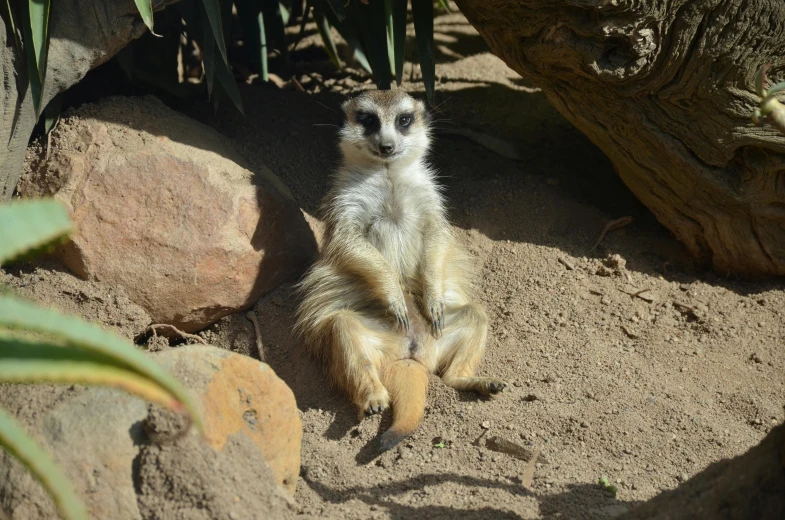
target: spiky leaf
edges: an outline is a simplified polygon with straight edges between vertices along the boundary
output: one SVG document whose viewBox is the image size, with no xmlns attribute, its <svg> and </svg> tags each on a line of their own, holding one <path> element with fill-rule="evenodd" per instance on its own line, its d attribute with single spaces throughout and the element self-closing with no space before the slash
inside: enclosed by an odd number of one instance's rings
<svg viewBox="0 0 785 520">
<path fill-rule="evenodd" d="M 418 50 L 419 60 L 427 98 L 429 103 L 433 104 L 434 100 L 435 72 L 434 45 L 434 12 L 432 0 L 411 0 L 413 19 Z"/>
<path fill-rule="evenodd" d="M 40 308 L 30 303 L 4 294 L 0 299 L 0 328 L 18 331 L 24 331 L 46 335 L 66 346 L 95 353 L 106 358 L 111 358 L 115 366 L 126 369 L 152 381 L 173 395 L 191 415 L 200 431 L 202 427 L 196 407 L 188 394 L 174 378 L 127 341 L 97 326 L 75 317 L 66 316 L 54 310 Z"/>
<path fill-rule="evenodd" d="M 143 21 L 153 35 L 159 36 L 154 31 L 154 19 L 152 5 L 152 0 L 134 0 L 137 8 L 141 16 Z"/>
<path fill-rule="evenodd" d="M 38 199 L 21 201 L 0 205 L 0 261 L 0 265 L 29 252 L 43 247 L 54 242 L 61 240 L 73 232 L 74 228 L 64 204 L 52 199 Z"/>
<path fill-rule="evenodd" d="M 408 0 L 392 0 L 393 32 L 393 42 L 395 61 L 395 73 L 396 83 L 400 86 L 402 81 L 403 67 L 405 59 L 406 23 Z"/>
<path fill-rule="evenodd" d="M 32 98 L 36 116 L 40 116 L 42 106 L 41 106 L 46 74 L 49 40 L 50 8 L 50 0 L 22 0 L 21 6 L 23 14 L 22 26 L 23 40 L 23 46 L 26 57 L 27 65 L 28 79 L 31 90 Z"/>
<path fill-rule="evenodd" d="M 225 42 L 223 23 L 221 12 L 221 6 L 219 0 L 201 0 L 201 7 L 207 22 L 203 21 L 206 31 L 208 27 L 211 31 L 216 45 L 224 63 L 228 66 L 228 60 Z M 205 44 L 207 40 L 207 33 L 205 33 Z"/>
<path fill-rule="evenodd" d="M 4 409 L 0 408 L 0 445 L 21 462 L 43 486 L 52 497 L 59 515 L 65 520 L 87 520 L 88 516 L 87 511 L 82 503 L 75 493 L 73 488 L 65 475 L 49 454 L 40 447 Z"/>
<path fill-rule="evenodd" d="M 392 80 L 391 67 L 389 59 L 384 3 L 380 1 L 374 1 L 366 5 L 362 3 L 353 3 L 347 9 L 347 13 L 353 25 L 358 28 L 362 48 L 369 60 L 377 88 L 384 90 L 390 89 Z"/>
<path fill-rule="evenodd" d="M 325 14 L 320 9 L 314 10 L 314 18 L 317 28 L 325 46 L 325 50 L 327 53 L 329 58 L 336 68 L 341 68 L 341 63 L 338 54 L 337 48 L 335 43 Z"/>
</svg>

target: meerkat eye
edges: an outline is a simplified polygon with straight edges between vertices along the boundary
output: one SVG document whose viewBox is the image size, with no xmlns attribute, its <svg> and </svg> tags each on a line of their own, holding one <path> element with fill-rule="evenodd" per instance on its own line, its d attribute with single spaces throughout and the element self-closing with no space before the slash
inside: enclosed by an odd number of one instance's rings
<svg viewBox="0 0 785 520">
<path fill-rule="evenodd" d="M 360 112 L 358 111 L 355 115 L 355 120 L 367 131 L 373 131 L 378 128 L 379 124 L 379 118 L 374 114 L 366 112 Z"/>
<path fill-rule="evenodd" d="M 413 117 L 409 114 L 404 114 L 399 116 L 397 122 L 399 126 L 404 128 L 408 127 L 411 123 L 413 119 Z"/>
</svg>

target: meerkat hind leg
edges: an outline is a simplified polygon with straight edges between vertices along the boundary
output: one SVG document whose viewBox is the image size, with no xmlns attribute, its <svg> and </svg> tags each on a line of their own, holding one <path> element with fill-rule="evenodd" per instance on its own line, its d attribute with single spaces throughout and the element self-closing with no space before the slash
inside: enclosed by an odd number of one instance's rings
<svg viewBox="0 0 785 520">
<path fill-rule="evenodd" d="M 473 375 L 484 354 L 487 334 L 488 320 L 484 311 L 480 306 L 469 303 L 451 312 L 452 316 L 447 317 L 447 326 L 442 337 L 436 341 L 436 350 L 440 356 L 437 362 L 438 370 L 445 384 L 460 391 L 474 391 L 483 395 L 487 395 L 499 393 L 507 386 L 501 379 L 490 377 L 478 377 Z"/>
<path fill-rule="evenodd" d="M 344 309 L 331 318 L 332 340 L 330 362 L 333 378 L 343 386 L 360 410 L 360 415 L 380 413 L 390 406 L 390 397 L 379 376 L 379 368 L 392 339 L 389 334 L 369 328 L 364 324 L 360 315 Z"/>
</svg>

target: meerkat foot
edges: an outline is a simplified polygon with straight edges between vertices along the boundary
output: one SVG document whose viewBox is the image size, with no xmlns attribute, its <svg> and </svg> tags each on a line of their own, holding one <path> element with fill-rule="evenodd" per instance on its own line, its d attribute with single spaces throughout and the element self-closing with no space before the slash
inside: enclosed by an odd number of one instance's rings
<svg viewBox="0 0 785 520">
<path fill-rule="evenodd" d="M 362 406 L 363 415 L 372 415 L 383 412 L 385 410 L 390 407 L 390 400 L 389 395 L 385 390 L 384 393 L 376 393 L 366 398 Z"/>
<path fill-rule="evenodd" d="M 467 391 L 473 391 L 485 396 L 498 394 L 506 388 L 507 384 L 503 381 L 497 378 L 489 377 L 463 377 L 452 380 L 446 380 L 445 383 L 449 386 L 458 390 Z"/>
</svg>

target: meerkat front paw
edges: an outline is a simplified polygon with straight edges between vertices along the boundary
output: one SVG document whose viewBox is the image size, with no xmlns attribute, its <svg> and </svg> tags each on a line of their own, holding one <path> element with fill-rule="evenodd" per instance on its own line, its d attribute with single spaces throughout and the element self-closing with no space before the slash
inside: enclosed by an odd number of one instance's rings
<svg viewBox="0 0 785 520">
<path fill-rule="evenodd" d="M 407 333 L 410 329 L 410 322 L 406 304 L 402 291 L 398 297 L 389 301 L 388 306 L 389 311 L 394 317 L 396 321 L 396 325 L 403 331 Z"/>
<path fill-rule="evenodd" d="M 441 337 L 444 328 L 445 312 L 445 307 L 444 298 L 440 296 L 427 296 L 423 299 L 422 306 L 431 326 L 431 331 L 434 337 L 437 338 Z"/>
</svg>

